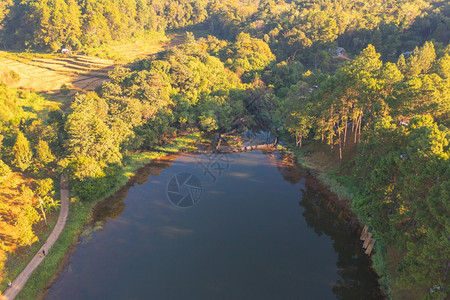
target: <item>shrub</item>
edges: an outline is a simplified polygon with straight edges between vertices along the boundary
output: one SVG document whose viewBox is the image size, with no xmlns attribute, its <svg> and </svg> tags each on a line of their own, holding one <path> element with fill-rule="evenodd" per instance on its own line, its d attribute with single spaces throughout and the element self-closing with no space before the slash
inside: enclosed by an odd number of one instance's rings
<svg viewBox="0 0 450 300">
<path fill-rule="evenodd" d="M 65 84 L 63 84 L 60 88 L 60 92 L 64 95 L 68 95 L 70 92 L 70 88 Z"/>
<path fill-rule="evenodd" d="M 10 167 L 1 160 L 0 161 L 0 184 L 1 184 L 8 178 L 11 173 L 11 171 Z"/>
</svg>

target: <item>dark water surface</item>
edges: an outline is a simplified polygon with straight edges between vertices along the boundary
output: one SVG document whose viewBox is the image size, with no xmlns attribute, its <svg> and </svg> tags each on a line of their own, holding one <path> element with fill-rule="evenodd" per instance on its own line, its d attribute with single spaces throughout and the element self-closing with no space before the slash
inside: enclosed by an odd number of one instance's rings
<svg viewBox="0 0 450 300">
<path fill-rule="evenodd" d="M 141 169 L 135 178 L 115 195 L 97 206 L 92 224 L 86 230 L 64 269 L 49 290 L 46 299 L 348 299 L 378 299 L 382 297 L 368 258 L 362 251 L 354 216 L 304 171 L 284 160 L 276 153 L 249 152 L 238 155 L 202 155 L 180 156 L 171 160 L 161 161 Z"/>
</svg>

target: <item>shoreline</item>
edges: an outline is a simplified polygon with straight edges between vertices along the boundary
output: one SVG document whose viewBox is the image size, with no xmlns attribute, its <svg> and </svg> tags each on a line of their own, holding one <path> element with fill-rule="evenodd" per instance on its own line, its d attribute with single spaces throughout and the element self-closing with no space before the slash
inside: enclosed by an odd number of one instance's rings
<svg viewBox="0 0 450 300">
<path fill-rule="evenodd" d="M 176 154 L 182 154 L 184 150 L 190 151 L 203 142 L 199 132 L 193 132 L 186 135 L 180 135 L 168 143 L 160 147 L 164 151 L 157 151 L 134 153 L 123 158 L 124 165 L 121 170 L 119 180 L 112 188 L 105 192 L 98 199 L 82 202 L 84 201 L 74 199 L 71 191 L 69 195 L 69 214 L 67 218 L 66 225 L 59 238 L 52 247 L 52 251 L 47 254 L 46 258 L 36 269 L 30 277 L 22 290 L 15 299 L 43 299 L 52 283 L 58 276 L 73 249 L 78 242 L 81 233 L 90 220 L 93 212 L 93 208 L 99 203 L 112 195 L 127 184 L 137 170 L 154 161 L 161 158 Z"/>
<path fill-rule="evenodd" d="M 280 149 L 294 158 L 296 164 L 308 170 L 309 174 L 314 177 L 322 184 L 333 194 L 337 196 L 338 200 L 346 202 L 351 212 L 355 214 L 361 226 L 367 225 L 371 226 L 369 222 L 365 221 L 361 217 L 361 213 L 353 207 L 352 202 L 356 196 L 352 192 L 350 187 L 345 185 L 338 181 L 336 177 L 325 171 L 318 170 L 310 166 L 307 156 L 303 154 L 297 149 L 295 147 L 287 146 Z M 374 251 L 369 257 L 372 263 L 372 268 L 377 275 L 380 289 L 385 295 L 387 300 L 392 298 L 392 290 L 390 276 L 388 272 L 386 260 L 386 246 L 381 240 L 377 240 L 374 246 Z"/>
</svg>

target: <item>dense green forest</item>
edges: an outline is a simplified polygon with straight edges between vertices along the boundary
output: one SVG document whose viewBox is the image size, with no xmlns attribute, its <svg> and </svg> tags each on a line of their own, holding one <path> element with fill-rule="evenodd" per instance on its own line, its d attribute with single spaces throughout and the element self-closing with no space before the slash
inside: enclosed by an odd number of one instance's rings
<svg viewBox="0 0 450 300">
<path fill-rule="evenodd" d="M 91 93 L 77 95 L 67 110 L 63 111 L 36 94 L 12 89 L 4 85 L 0 86 L 0 184 L 15 174 L 23 174 L 32 181 L 20 187 L 24 205 L 14 211 L 10 202 L 1 204 L 2 214 L 9 215 L 0 229 L 6 231 L 15 228 L 0 249 L 13 253 L 13 244 L 20 246 L 34 243 L 33 225 L 59 205 L 52 198 L 54 172 L 66 171 L 70 174 L 73 191 L 82 202 L 97 199 L 113 186 L 131 154 L 156 149 L 174 137 L 196 129 L 209 137 L 232 130 L 238 121 L 248 127 L 269 129 L 294 147 L 325 142 L 341 162 L 339 170 L 347 174 L 342 180 L 351 180 L 355 196 L 351 205 L 384 248 L 393 247 L 402 252 L 395 280 L 384 270 L 379 270 L 382 287 L 388 295 L 392 287 L 403 289 L 420 288 L 420 296 L 438 299 L 447 298 L 450 264 L 449 217 L 450 181 L 450 56 L 449 35 L 450 7 L 449 2 L 432 0 L 340 1 L 315 0 L 285 1 L 261 0 L 200 1 L 178 0 L 82 0 L 2 0 L 0 4 L 0 43 L 4 49 L 52 52 L 67 47 L 75 51 L 154 32 L 180 31 L 186 33 L 182 44 L 126 67 L 118 67 L 108 75 L 110 80 Z M 346 149 L 356 145 L 358 150 L 346 161 Z"/>
</svg>

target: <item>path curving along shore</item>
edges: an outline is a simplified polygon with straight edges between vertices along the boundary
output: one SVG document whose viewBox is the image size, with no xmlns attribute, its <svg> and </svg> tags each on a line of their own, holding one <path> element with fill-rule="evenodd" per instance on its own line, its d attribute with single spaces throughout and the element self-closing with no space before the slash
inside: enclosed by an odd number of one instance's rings
<svg viewBox="0 0 450 300">
<path fill-rule="evenodd" d="M 16 277 L 12 283 L 12 287 L 8 287 L 5 291 L 3 295 L 0 296 L 0 300 L 11 300 L 15 298 L 22 289 L 33 272 L 45 258 L 43 254 L 43 249 L 47 255 L 51 248 L 58 238 L 65 226 L 69 210 L 69 189 L 67 177 L 63 174 L 61 176 L 60 183 L 61 206 L 59 216 L 56 224 L 51 233 L 45 242 L 22 272 Z"/>
</svg>

